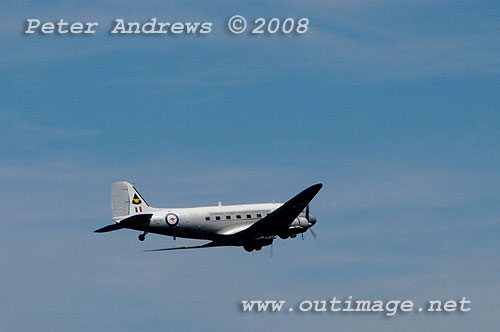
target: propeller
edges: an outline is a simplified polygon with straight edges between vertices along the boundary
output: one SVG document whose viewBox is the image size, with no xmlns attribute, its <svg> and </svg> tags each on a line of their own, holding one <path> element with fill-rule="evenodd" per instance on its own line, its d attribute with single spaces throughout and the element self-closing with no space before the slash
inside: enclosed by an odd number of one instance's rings
<svg viewBox="0 0 500 332">
<path fill-rule="evenodd" d="M 305 218 L 310 222 L 309 205 L 306 206 L 305 214 Z M 311 232 L 311 233 L 314 239 L 317 239 L 317 234 L 313 231 L 312 226 L 307 229 Z M 314 220 L 314 224 L 315 222 L 317 220 Z"/>
<path fill-rule="evenodd" d="M 312 228 L 309 228 L 309 230 L 311 233 L 314 239 L 317 239 L 317 235 L 313 230 Z"/>
</svg>

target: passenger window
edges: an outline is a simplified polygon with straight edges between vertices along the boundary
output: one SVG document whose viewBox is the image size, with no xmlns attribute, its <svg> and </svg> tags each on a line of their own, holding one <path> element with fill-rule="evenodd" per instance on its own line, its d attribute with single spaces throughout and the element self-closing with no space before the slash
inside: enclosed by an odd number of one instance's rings
<svg viewBox="0 0 500 332">
<path fill-rule="evenodd" d="M 220 216 L 216 216 L 215 218 L 216 220 L 220 220 L 221 219 Z"/>
<path fill-rule="evenodd" d="M 247 218 L 251 218 L 251 215 L 249 214 L 246 215 Z"/>
<path fill-rule="evenodd" d="M 226 218 L 227 219 L 229 219 L 227 220 L 231 219 L 231 216 L 227 215 Z"/>
<path fill-rule="evenodd" d="M 261 214 L 257 214 L 257 217 L 260 218 L 263 216 Z"/>
<path fill-rule="evenodd" d="M 206 221 L 210 221 L 210 217 L 206 217 L 205 219 Z"/>
<path fill-rule="evenodd" d="M 241 219 L 241 215 L 236 215 L 237 220 L 238 219 Z"/>
</svg>

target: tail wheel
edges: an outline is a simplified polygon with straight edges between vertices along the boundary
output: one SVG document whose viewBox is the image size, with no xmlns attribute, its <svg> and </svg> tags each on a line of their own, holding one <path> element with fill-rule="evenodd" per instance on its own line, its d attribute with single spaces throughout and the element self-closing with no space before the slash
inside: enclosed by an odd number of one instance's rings
<svg viewBox="0 0 500 332">
<path fill-rule="evenodd" d="M 145 239 L 145 234 L 140 234 L 138 237 L 139 241 L 144 241 Z"/>
</svg>

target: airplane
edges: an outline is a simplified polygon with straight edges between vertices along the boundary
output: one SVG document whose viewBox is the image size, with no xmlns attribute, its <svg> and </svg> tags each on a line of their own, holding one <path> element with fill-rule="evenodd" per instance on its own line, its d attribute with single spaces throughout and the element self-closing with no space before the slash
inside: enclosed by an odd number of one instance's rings
<svg viewBox="0 0 500 332">
<path fill-rule="evenodd" d="M 172 236 L 174 240 L 178 237 L 203 240 L 207 241 L 181 246 L 149 250 L 145 251 L 159 251 L 227 246 L 241 246 L 248 252 L 261 250 L 263 246 L 271 245 L 277 236 L 283 239 L 292 238 L 309 230 L 315 238 L 316 236 L 311 227 L 316 224 L 317 218 L 309 213 L 309 204 L 324 185 L 320 183 L 310 186 L 289 200 L 285 203 L 274 203 L 231 205 L 224 206 L 220 203 L 216 206 L 184 208 L 154 208 L 150 206 L 133 185 L 126 181 L 122 181 L 111 184 L 111 199 L 112 217 L 116 223 L 95 230 L 96 234 L 123 229 L 130 229 L 144 232 L 138 236 L 140 241 L 144 241 L 147 233 L 151 233 Z"/>
</svg>

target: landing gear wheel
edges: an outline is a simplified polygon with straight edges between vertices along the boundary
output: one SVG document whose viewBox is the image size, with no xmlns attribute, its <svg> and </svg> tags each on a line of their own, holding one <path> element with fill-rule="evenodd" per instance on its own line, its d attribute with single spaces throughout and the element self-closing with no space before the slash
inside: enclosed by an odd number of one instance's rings
<svg viewBox="0 0 500 332">
<path fill-rule="evenodd" d="M 139 241 L 144 241 L 145 239 L 145 234 L 140 234 L 138 237 Z"/>
<path fill-rule="evenodd" d="M 250 252 L 254 249 L 252 247 L 245 245 L 244 248 L 247 252 Z"/>
</svg>

